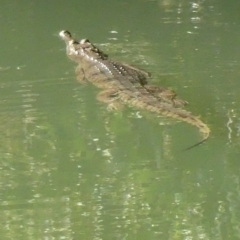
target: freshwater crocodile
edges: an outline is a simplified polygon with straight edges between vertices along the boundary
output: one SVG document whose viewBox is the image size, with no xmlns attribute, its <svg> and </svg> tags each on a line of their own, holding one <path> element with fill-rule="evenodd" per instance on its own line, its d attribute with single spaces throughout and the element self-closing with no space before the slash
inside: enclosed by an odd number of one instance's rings
<svg viewBox="0 0 240 240">
<path fill-rule="evenodd" d="M 98 94 L 97 99 L 103 102 L 108 103 L 109 107 L 115 109 L 121 107 L 122 103 L 132 106 L 177 119 L 188 123 L 197 127 L 203 135 L 202 140 L 187 149 L 197 146 L 204 142 L 209 138 L 210 130 L 208 126 L 200 120 L 200 118 L 185 110 L 178 107 L 186 105 L 187 102 L 178 98 L 172 90 L 160 87 L 148 85 L 149 72 L 118 62 L 112 60 L 104 53 L 87 39 L 83 39 L 80 41 L 75 40 L 71 35 L 69 31 L 63 30 L 59 34 L 66 44 L 66 51 L 68 57 L 78 63 L 76 70 L 78 81 L 82 83 L 87 80 L 103 90 Z"/>
</svg>

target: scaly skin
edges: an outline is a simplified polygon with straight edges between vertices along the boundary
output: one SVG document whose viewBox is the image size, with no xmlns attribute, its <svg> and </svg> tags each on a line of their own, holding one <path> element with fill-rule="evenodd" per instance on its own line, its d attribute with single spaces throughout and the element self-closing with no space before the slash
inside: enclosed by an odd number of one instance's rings
<svg viewBox="0 0 240 240">
<path fill-rule="evenodd" d="M 99 88 L 104 89 L 98 95 L 97 99 L 108 104 L 112 108 L 118 108 L 123 103 L 135 107 L 147 110 L 158 114 L 163 115 L 183 121 L 195 126 L 199 129 L 203 136 L 201 141 L 187 149 L 192 148 L 204 142 L 209 138 L 210 130 L 208 126 L 200 120 L 200 118 L 195 116 L 191 113 L 175 106 L 184 106 L 187 102 L 177 98 L 175 92 L 161 87 L 147 85 L 147 79 L 150 75 L 149 73 L 131 66 L 113 61 L 105 54 L 86 39 L 84 39 L 79 42 L 73 39 L 71 35 L 68 31 L 61 31 L 59 34 L 62 39 L 66 42 L 67 50 L 67 54 L 69 58 L 75 61 L 79 64 L 76 70 L 79 82 L 82 82 L 87 79 L 89 81 Z"/>
<path fill-rule="evenodd" d="M 153 100 L 148 95 L 147 99 L 142 97 L 138 98 L 132 97 L 133 96 L 129 93 L 125 91 L 121 91 L 119 94 L 119 98 L 125 103 L 131 106 L 147 110 L 151 112 L 155 113 L 180 120 L 188 123 L 192 125 L 197 127 L 200 131 L 202 133 L 203 137 L 201 141 L 185 149 L 186 150 L 188 150 L 203 143 L 204 142 L 209 138 L 210 130 L 208 126 L 200 120 L 200 118 L 195 116 L 189 112 L 185 110 L 177 108 L 174 108 L 170 105 L 165 103 L 159 102 L 157 102 Z"/>
</svg>

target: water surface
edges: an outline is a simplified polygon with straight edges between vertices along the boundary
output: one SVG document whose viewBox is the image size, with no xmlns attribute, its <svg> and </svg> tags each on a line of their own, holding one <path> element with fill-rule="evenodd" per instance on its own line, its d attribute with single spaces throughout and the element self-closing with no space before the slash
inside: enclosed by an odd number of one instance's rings
<svg viewBox="0 0 240 240">
<path fill-rule="evenodd" d="M 1 144 L 0 153 L 0 209 L 1 213 L 0 228 L 1 239 L 175 239 L 240 239 L 239 182 L 239 143 L 240 127 L 239 66 L 240 58 L 239 49 L 240 5 L 238 1 L 211 0 L 207 1 L 164 0 L 152 1 L 143 0 L 121 1 L 72 1 L 68 4 L 63 1 L 1 1 L 0 6 L 1 31 L 0 90 L 1 94 L 0 111 Z M 153 76 L 150 81 L 157 85 L 172 88 L 183 98 L 189 102 L 188 110 L 199 116 L 211 129 L 210 139 L 204 144 L 189 151 L 181 151 L 200 140 L 201 136 L 196 128 L 187 124 L 164 118 L 128 107 L 119 112 L 108 112 L 105 105 L 95 99 L 98 90 L 89 84 L 81 85 L 75 79 L 75 64 L 65 57 L 65 46 L 58 36 L 58 31 L 68 29 L 78 38 L 88 38 L 115 59 L 136 65 L 151 72 Z"/>
</svg>

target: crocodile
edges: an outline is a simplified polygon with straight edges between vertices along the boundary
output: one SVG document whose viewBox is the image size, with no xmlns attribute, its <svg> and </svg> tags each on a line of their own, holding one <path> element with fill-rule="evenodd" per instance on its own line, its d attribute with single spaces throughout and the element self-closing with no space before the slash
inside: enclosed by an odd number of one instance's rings
<svg viewBox="0 0 240 240">
<path fill-rule="evenodd" d="M 80 41 L 75 40 L 69 31 L 64 30 L 59 33 L 59 36 L 66 42 L 66 52 L 68 57 L 79 64 L 76 69 L 77 80 L 82 83 L 86 82 L 86 80 L 102 90 L 98 95 L 97 99 L 102 102 L 107 103 L 109 109 L 118 109 L 122 107 L 122 104 L 125 104 L 176 119 L 190 124 L 198 128 L 202 135 L 202 140 L 186 149 L 190 149 L 203 143 L 209 138 L 210 130 L 208 126 L 198 117 L 181 107 L 186 105 L 187 102 L 177 97 L 176 93 L 169 89 L 148 84 L 148 79 L 151 75 L 150 73 L 127 64 L 111 60 L 107 55 L 94 45 L 87 39 L 83 39 Z"/>
</svg>

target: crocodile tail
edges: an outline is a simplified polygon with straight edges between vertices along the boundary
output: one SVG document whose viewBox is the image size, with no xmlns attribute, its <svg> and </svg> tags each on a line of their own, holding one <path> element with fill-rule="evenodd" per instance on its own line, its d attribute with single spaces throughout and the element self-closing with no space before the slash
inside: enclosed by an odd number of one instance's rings
<svg viewBox="0 0 240 240">
<path fill-rule="evenodd" d="M 202 144 L 203 143 L 208 139 L 210 134 L 210 130 L 208 126 L 200 120 L 200 118 L 193 116 L 190 118 L 185 119 L 185 121 L 195 126 L 199 129 L 203 136 L 202 140 L 191 146 L 185 149 L 184 150 L 184 151 L 189 150 L 197 146 Z"/>
<path fill-rule="evenodd" d="M 208 126 L 204 123 L 203 123 L 199 117 L 193 115 L 189 112 L 182 109 L 177 108 L 171 109 L 165 105 L 164 106 L 160 104 L 158 107 L 148 106 L 146 108 L 153 112 L 157 112 L 163 115 L 177 119 L 192 125 L 198 128 L 201 133 L 202 133 L 203 137 L 201 141 L 183 150 L 188 150 L 193 148 L 203 143 L 208 139 L 210 134 L 210 130 Z"/>
</svg>

